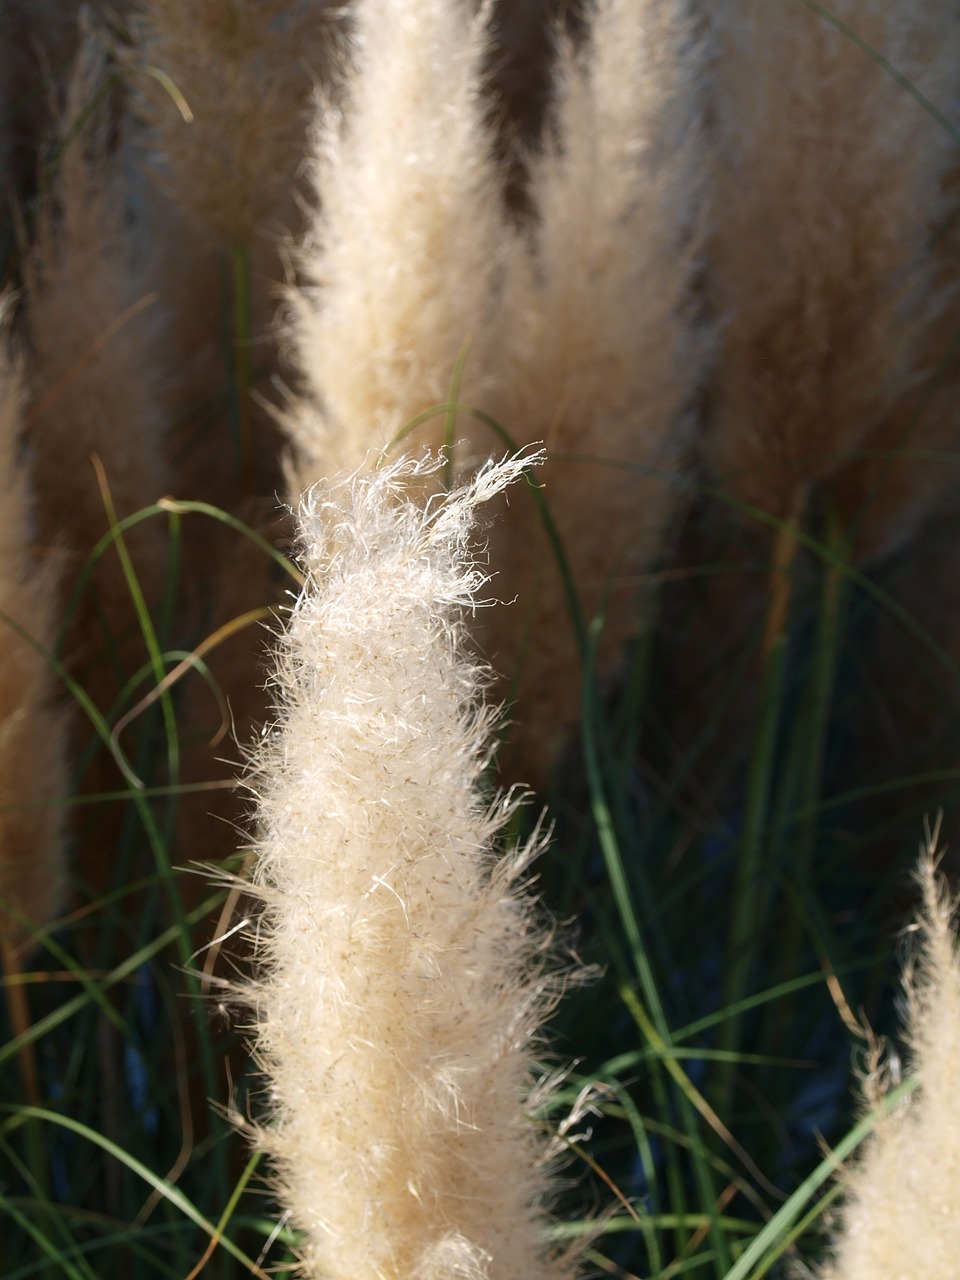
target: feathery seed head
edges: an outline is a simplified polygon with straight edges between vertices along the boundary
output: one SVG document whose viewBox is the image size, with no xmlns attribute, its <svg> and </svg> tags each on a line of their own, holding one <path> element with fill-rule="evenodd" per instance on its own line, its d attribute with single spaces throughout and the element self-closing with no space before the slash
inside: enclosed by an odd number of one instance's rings
<svg viewBox="0 0 960 1280">
<path fill-rule="evenodd" d="M 944 282 L 931 246 L 933 230 L 949 209 L 944 181 L 954 164 L 955 141 L 904 88 L 905 81 L 942 107 L 952 100 L 960 67 L 960 30 L 945 0 L 930 0 L 905 8 L 872 0 L 842 0 L 825 17 L 814 5 L 772 6 L 761 0 L 736 0 L 711 12 L 716 65 L 712 76 L 714 149 L 711 179 L 715 197 L 709 252 L 713 268 L 711 304 L 721 318 L 721 348 L 713 394 L 716 420 L 710 451 L 714 466 L 739 498 L 785 517 L 809 486 L 833 475 L 867 444 L 890 446 L 910 416 L 917 376 L 933 364 L 945 345 L 936 323 L 944 307 Z M 858 503 L 857 483 L 847 478 L 847 506 Z"/>
<path fill-rule="evenodd" d="M 923 900 L 916 928 L 921 942 L 904 975 L 907 999 L 907 1036 L 917 1088 L 888 1114 L 880 1114 L 860 1160 L 848 1176 L 848 1190 L 835 1262 L 826 1274 L 829 1280 L 899 1280 L 902 1276 L 947 1277 L 955 1275 L 960 1248 L 960 958 L 957 953 L 956 902 L 942 878 L 938 877 L 934 834 L 923 853 L 918 874 Z M 876 1106 L 884 1090 L 872 1085 L 871 1105 Z"/>
<path fill-rule="evenodd" d="M 495 413 L 516 441 L 545 441 L 550 458 L 544 472 L 546 498 L 563 544 L 586 622 L 607 602 L 599 664 L 606 677 L 638 627 L 641 594 L 638 581 L 656 554 L 678 490 L 670 483 L 688 444 L 689 405 L 702 376 L 707 348 L 704 332 L 692 323 L 690 302 L 701 240 L 703 151 L 699 84 L 703 52 L 682 4 L 598 0 L 587 6 L 584 44 L 560 43 L 551 130 L 542 152 L 530 160 L 533 228 L 512 238 L 503 292 L 501 379 Z M 518 501 L 493 533 L 494 552 L 503 562 L 507 596 L 530 602 L 529 611 L 489 615 L 486 647 L 507 679 L 518 679 L 518 707 L 509 770 L 537 785 L 543 784 L 579 717 L 581 684 L 578 648 L 560 571 L 531 506 Z M 524 622 L 535 640 L 528 648 L 522 638 Z"/>
<path fill-rule="evenodd" d="M 480 790 L 494 716 L 480 701 L 486 671 L 463 647 L 463 614 L 475 607 L 486 576 L 469 547 L 476 508 L 522 472 L 530 457 L 488 466 L 464 489 L 419 505 L 404 495 L 439 464 L 405 461 L 307 494 L 299 511 L 306 582 L 281 643 L 275 680 L 279 720 L 257 755 L 251 784 L 258 798 L 259 860 L 255 880 L 265 902 L 256 942 L 264 974 L 250 997 L 257 1012 L 259 1053 L 271 1078 L 274 1123 L 260 1132 L 260 1142 L 273 1155 L 285 1203 L 305 1237 L 305 1273 L 333 1280 L 361 1275 L 432 1280 L 451 1274 L 497 1280 L 570 1274 L 571 1264 L 548 1256 L 540 1236 L 547 1183 L 542 1161 L 547 1147 L 525 1112 L 538 1092 L 530 1056 L 558 992 L 543 937 L 520 881 L 537 845 L 497 856 L 494 842 L 513 804 L 509 798 L 490 804 Z"/>
<path fill-rule="evenodd" d="M 328 60 L 333 18 L 342 6 L 331 0 L 303 4 L 280 0 L 209 0 L 185 6 L 177 0 L 142 0 L 135 26 L 136 45 L 130 56 L 139 95 L 135 104 L 145 128 L 143 140 L 156 173 L 180 207 L 226 244 L 249 246 L 268 229 L 275 231 L 292 216 L 296 172 L 304 146 L 313 84 Z M 145 67 L 161 72 L 165 81 L 143 73 Z"/>
<path fill-rule="evenodd" d="M 301 482 L 358 465 L 371 447 L 382 447 L 422 410 L 447 400 L 459 353 L 468 348 L 462 399 L 474 403 L 491 371 L 488 347 L 496 336 L 491 296 L 505 235 L 500 188 L 481 92 L 490 5 L 475 14 L 466 0 L 367 0 L 357 8 L 351 61 L 342 98 L 335 107 L 321 101 L 314 150 L 314 175 L 319 207 L 300 262 L 308 287 L 292 294 L 292 352 L 308 397 L 288 418 L 287 427 L 301 459 Z M 436 421 L 426 431 L 439 444 Z"/>
</svg>

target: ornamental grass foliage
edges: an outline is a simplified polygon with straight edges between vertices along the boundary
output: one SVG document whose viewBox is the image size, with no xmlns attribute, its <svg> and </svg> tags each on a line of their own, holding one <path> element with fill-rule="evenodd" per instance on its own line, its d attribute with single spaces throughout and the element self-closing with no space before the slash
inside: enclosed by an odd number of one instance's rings
<svg viewBox="0 0 960 1280">
<path fill-rule="evenodd" d="M 953 913 L 960 735 L 957 456 L 960 15 L 944 0 L 895 5 L 872 0 L 360 0 L 0 1 L 0 458 L 3 492 L 0 700 L 0 1274 L 7 1277 L 462 1276 L 752 1277 L 954 1275 L 956 964 Z M 913 918 L 905 1038 L 897 1012 L 899 930 Z M 937 874 L 930 841 L 914 881 L 916 835 L 939 812 Z"/>
</svg>

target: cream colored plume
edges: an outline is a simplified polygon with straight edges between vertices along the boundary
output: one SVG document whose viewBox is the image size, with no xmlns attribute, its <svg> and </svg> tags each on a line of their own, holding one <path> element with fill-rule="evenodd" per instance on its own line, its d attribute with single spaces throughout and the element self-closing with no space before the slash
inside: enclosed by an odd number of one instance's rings
<svg viewBox="0 0 960 1280">
<path fill-rule="evenodd" d="M 308 285 L 293 296 L 292 358 L 305 384 L 306 399 L 287 420 L 298 453 L 301 482 L 361 464 L 369 451 L 384 446 L 421 411 L 448 399 L 460 352 L 467 351 L 461 399 L 475 402 L 490 371 L 490 347 L 496 341 L 492 293 L 503 236 L 500 190 L 480 94 L 489 4 L 476 15 L 466 0 L 366 0 L 357 7 L 351 64 L 342 103 L 322 109 L 314 143 L 314 176 L 320 206 L 300 263 Z M 441 416 L 417 437 L 442 442 L 444 424 Z M 500 446 L 488 432 L 479 439 L 482 457 Z M 472 429 L 463 417 L 456 427 L 455 442 Z"/>
<path fill-rule="evenodd" d="M 886 1116 L 880 1113 L 886 1086 L 872 1078 L 867 1083 L 867 1100 L 878 1112 L 877 1125 L 859 1162 L 848 1174 L 847 1200 L 836 1245 L 836 1259 L 824 1280 L 897 1280 L 915 1276 L 930 1280 L 954 1280 L 960 1255 L 960 958 L 957 953 L 956 902 L 937 872 L 932 840 L 921 861 L 919 877 L 924 902 L 916 926 L 920 941 L 905 979 L 907 998 L 907 1034 L 911 1059 L 909 1066 L 918 1087 Z"/>
<path fill-rule="evenodd" d="M 506 281 L 501 332 L 499 418 L 517 443 L 544 442 L 550 459 L 543 473 L 546 500 L 565 548 L 584 619 L 588 624 L 606 598 L 607 621 L 600 651 L 600 667 L 607 674 L 639 624 L 642 573 L 657 554 L 661 530 L 674 509 L 692 399 L 701 380 L 707 345 L 693 323 L 691 302 L 702 218 L 703 138 L 699 119 L 703 50 L 681 5 L 657 0 L 599 0 L 586 8 L 587 34 L 582 48 L 564 40 L 560 51 L 551 131 L 544 152 L 533 159 L 529 195 L 535 221 L 528 237 L 515 238 Z M 494 562 L 504 570 L 503 599 L 520 598 L 511 615 L 490 615 L 487 648 L 496 669 L 512 680 L 523 652 L 511 772 L 539 785 L 578 719 L 581 687 L 577 642 L 559 567 L 530 504 L 519 494 L 493 535 Z"/>
<path fill-rule="evenodd" d="M 305 495 L 299 516 L 305 585 L 281 642 L 276 672 L 277 722 L 265 735 L 250 785 L 257 794 L 259 859 L 255 880 L 265 904 L 256 937 L 263 978 L 253 991 L 259 1056 L 268 1076 L 273 1119 L 258 1141 L 273 1156 L 282 1202 L 303 1234 L 304 1274 L 331 1280 L 376 1276 L 383 1280 L 513 1280 L 570 1276 L 575 1264 L 546 1250 L 542 1234 L 547 1179 L 544 1130 L 531 1113 L 544 1101 L 532 1061 L 543 1020 L 556 999 L 556 981 L 523 877 L 533 849 L 498 850 L 498 834 L 513 806 L 509 799 L 492 803 L 481 788 L 494 715 L 480 700 L 487 673 L 464 647 L 464 615 L 475 607 L 486 577 L 468 550 L 476 507 L 520 474 L 527 462 L 515 460 L 484 468 L 468 487 L 421 507 L 404 494 L 427 481 L 437 465 L 406 461 Z"/>
</svg>

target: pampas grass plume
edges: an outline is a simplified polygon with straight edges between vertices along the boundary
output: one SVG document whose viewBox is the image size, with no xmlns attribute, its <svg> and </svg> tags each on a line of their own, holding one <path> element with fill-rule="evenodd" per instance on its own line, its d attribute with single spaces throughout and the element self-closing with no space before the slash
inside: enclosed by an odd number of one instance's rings
<svg viewBox="0 0 960 1280">
<path fill-rule="evenodd" d="M 292 355 L 305 381 L 306 399 L 287 424 L 301 460 L 301 482 L 360 465 L 371 448 L 383 446 L 418 413 L 448 398 L 459 352 L 469 346 L 462 399 L 475 403 L 490 363 L 485 353 L 494 333 L 491 291 L 503 238 L 501 190 L 480 95 L 490 5 L 475 15 L 465 0 L 364 0 L 357 8 L 352 61 L 341 103 L 321 109 L 314 142 L 314 178 L 320 207 L 300 260 L 307 286 L 293 295 Z M 431 438 L 441 442 L 437 422 Z"/>
<path fill-rule="evenodd" d="M 165 329 L 161 310 L 142 284 L 140 251 L 120 172 L 121 159 L 108 105 L 98 101 L 108 77 L 106 47 L 95 32 L 85 36 L 70 79 L 57 137 L 60 153 L 54 177 L 38 212 L 34 241 L 25 263 L 28 414 L 37 488 L 44 498 L 39 510 L 41 534 L 52 544 L 64 539 L 80 563 L 109 526 L 92 459 L 95 454 L 102 463 L 118 516 L 129 516 L 169 490 L 160 407 Z M 166 564 L 166 549 L 160 525 L 151 519 L 132 528 L 126 536 L 146 597 L 152 601 L 160 595 Z M 134 625 L 128 585 L 117 567 L 114 573 L 105 566 L 96 579 L 100 611 L 110 632 L 110 644 Z"/>
<path fill-rule="evenodd" d="M 881 1115 L 858 1166 L 848 1175 L 848 1197 L 835 1262 L 825 1280 L 897 1280 L 908 1275 L 940 1280 L 956 1276 L 960 1245 L 960 958 L 957 953 L 956 902 L 939 876 L 932 838 L 922 857 L 918 875 L 923 904 L 915 927 L 922 940 L 905 976 L 907 1003 L 907 1034 L 918 1088 L 889 1114 Z M 882 1100 L 886 1087 L 875 1074 L 867 1080 L 866 1097 L 874 1107 Z"/>
<path fill-rule="evenodd" d="M 313 82 L 326 60 L 331 15 L 337 6 L 326 0 L 303 4 L 282 0 L 203 0 L 187 6 L 176 0 L 141 0 L 134 23 L 135 45 L 130 58 L 139 92 L 135 107 L 146 129 L 143 142 L 157 174 L 177 205 L 226 245 L 250 245 L 268 229 L 274 233 L 292 216 L 296 173 L 305 141 Z M 160 68 L 165 82 L 142 73 L 142 68 Z"/>
<path fill-rule="evenodd" d="M 585 7 L 586 34 L 581 48 L 564 38 L 558 60 L 551 128 L 543 153 L 532 157 L 529 196 L 534 222 L 531 234 L 514 237 L 504 293 L 500 418 L 518 443 L 545 442 L 550 457 L 543 473 L 546 497 L 563 543 L 587 623 L 608 598 L 600 665 L 607 675 L 639 625 L 641 572 L 649 568 L 678 492 L 669 475 L 678 471 L 688 436 L 689 404 L 702 374 L 707 343 L 691 321 L 690 303 L 702 221 L 702 130 L 698 129 L 702 48 L 681 5 L 625 0 L 599 0 Z M 503 597 L 535 602 L 526 619 L 531 636 L 519 687 L 512 772 L 539 786 L 579 718 L 581 685 L 577 646 L 559 571 L 529 503 L 515 502 L 493 533 L 493 553 L 504 574 Z M 523 610 L 491 612 L 488 650 L 501 673 L 512 679 L 523 645 Z"/>
<path fill-rule="evenodd" d="M 170 419 L 180 423 L 178 486 L 251 521 L 251 511 L 238 509 L 238 493 L 274 496 L 281 484 L 279 429 L 254 392 L 255 382 L 265 386 L 277 372 L 275 315 L 280 282 L 288 273 L 286 242 L 302 228 L 303 162 L 316 82 L 327 76 L 343 5 L 326 0 L 201 0 L 187 6 L 175 0 L 142 0 L 132 26 L 133 46 L 125 53 L 136 92 L 130 96 L 140 154 L 145 158 L 142 202 L 155 249 L 155 287 L 173 315 L 172 335 L 178 376 L 170 400 Z"/>
<path fill-rule="evenodd" d="M 712 266 L 714 305 L 721 317 L 722 347 L 714 393 L 716 424 L 710 447 L 715 467 L 741 499 L 784 517 L 802 502 L 806 487 L 832 474 L 869 440 L 877 425 L 893 415 L 902 436 L 914 399 L 903 395 L 943 352 L 943 335 L 931 353 L 924 327 L 941 312 L 947 294 L 930 250 L 933 228 L 950 210 L 944 187 L 954 159 L 955 143 L 872 55 L 873 51 L 942 109 L 952 101 L 960 62 L 960 26 L 947 0 L 929 0 L 907 7 L 866 0 L 844 0 L 827 8 L 848 30 L 839 30 L 812 5 L 772 6 L 761 0 L 735 0 L 711 12 L 715 44 Z"/>
<path fill-rule="evenodd" d="M 122 179 L 123 141 L 110 100 L 102 100 L 109 73 L 105 42 L 91 30 L 83 38 L 69 81 L 58 127 L 55 170 L 37 210 L 33 241 L 24 260 L 25 379 L 28 391 L 25 434 L 31 448 L 40 539 L 69 556 L 71 572 L 63 577 L 61 599 L 64 611 L 93 550 L 111 526 L 97 459 L 118 519 L 133 515 L 172 489 L 166 461 L 161 391 L 164 385 L 166 334 L 163 310 L 143 284 L 137 222 Z M 118 550 L 111 545 L 96 564 L 62 638 L 64 660 L 97 707 L 112 717 L 132 675 L 141 669 L 146 656 L 141 617 Z M 162 602 L 168 560 L 165 522 L 145 518 L 122 535 L 144 601 L 149 609 Z M 100 884 L 112 874 L 110 827 L 123 821 L 118 809 L 102 809 L 95 824 L 71 814 L 86 834 L 77 845 L 77 865 L 84 879 Z M 114 761 L 103 752 L 87 757 L 82 784 L 93 790 L 112 790 L 116 786 Z M 70 726 L 75 751 L 87 753 L 91 726 L 78 714 Z"/>
<path fill-rule="evenodd" d="M 259 1143 L 272 1154 L 284 1204 L 304 1237 L 304 1274 L 332 1280 L 471 1277 L 511 1280 L 571 1274 L 573 1263 L 545 1253 L 541 1237 L 546 1144 L 527 1112 L 544 1101 L 530 1064 L 540 1024 L 557 996 L 542 937 L 520 880 L 533 850 L 526 847 L 498 858 L 494 842 L 512 804 L 489 804 L 478 789 L 488 755 L 492 714 L 479 700 L 486 674 L 462 647 L 462 622 L 486 578 L 466 550 L 476 507 L 521 473 L 524 460 L 484 468 L 470 486 L 421 507 L 402 494 L 429 479 L 437 465 L 406 461 L 306 495 L 299 515 L 306 582 L 280 646 L 276 678 L 278 721 L 265 736 L 251 783 L 259 799 L 259 861 L 255 879 L 265 904 L 256 939 L 263 975 L 254 991 L 259 1055 L 271 1079 L 273 1123 L 260 1131 Z"/>
</svg>

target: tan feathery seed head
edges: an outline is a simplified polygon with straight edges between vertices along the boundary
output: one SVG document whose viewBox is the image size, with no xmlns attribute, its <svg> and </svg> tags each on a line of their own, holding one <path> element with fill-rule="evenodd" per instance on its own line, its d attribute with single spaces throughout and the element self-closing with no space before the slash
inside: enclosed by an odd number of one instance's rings
<svg viewBox="0 0 960 1280">
<path fill-rule="evenodd" d="M 236 493 L 274 496 L 280 484 L 280 434 L 272 416 L 251 393 L 253 384 L 267 385 L 277 370 L 276 314 L 281 282 L 287 273 L 286 242 L 302 225 L 303 164 L 315 85 L 328 74 L 344 8 L 334 0 L 203 0 L 190 6 L 168 0 L 142 0 L 132 26 L 133 42 L 126 55 L 136 142 L 143 157 L 141 202 L 155 249 L 154 286 L 172 313 L 177 381 L 171 386 L 170 417 L 181 425 L 177 448 L 179 488 L 235 512 Z"/>
<path fill-rule="evenodd" d="M 226 244 L 251 245 L 268 230 L 275 234 L 295 216 L 294 196 L 297 170 L 302 157 L 315 81 L 327 60 L 333 35 L 332 19 L 342 6 L 334 0 L 198 0 L 186 6 L 178 0 L 140 0 L 130 64 L 138 90 L 137 109 L 146 130 L 142 140 L 175 204 Z"/>
<path fill-rule="evenodd" d="M 55 802 L 67 792 L 64 715 L 53 706 L 50 671 L 42 654 L 5 619 L 10 619 L 41 647 L 52 650 L 56 628 L 56 576 L 50 559 L 43 560 L 30 546 L 33 523 L 31 496 L 20 452 L 19 435 L 23 397 L 19 373 L 11 364 L 6 349 L 10 298 L 7 294 L 0 299 L 0 482 L 4 498 L 0 510 L 0 604 L 3 660 L 0 664 L 0 938 L 4 943 L 20 939 L 29 925 L 48 926 L 60 907 L 65 886 L 62 811 Z"/>
<path fill-rule="evenodd" d="M 703 53 L 681 4 L 600 0 L 587 8 L 584 48 L 562 41 L 551 130 L 544 152 L 533 159 L 529 195 L 535 221 L 529 235 L 515 237 L 507 276 L 501 330 L 502 389 L 497 415 L 517 442 L 545 441 L 550 459 L 543 473 L 546 497 L 566 551 L 585 618 L 590 622 L 612 580 L 600 666 L 607 673 L 637 627 L 641 597 L 639 577 L 658 550 L 660 533 L 675 504 L 674 478 L 687 440 L 685 414 L 702 374 L 707 342 L 691 321 L 691 297 L 703 216 L 699 78 Z M 494 531 L 494 555 L 505 574 L 503 595 L 536 601 L 529 614 L 530 642 L 519 684 L 514 772 L 539 785 L 578 718 L 580 685 L 577 649 L 558 566 L 528 502 L 512 502 L 508 516 Z M 489 616 L 488 652 L 503 675 L 512 677 L 521 648 L 522 609 Z"/>
<path fill-rule="evenodd" d="M 877 54 L 937 105 L 951 103 L 960 66 L 960 27 L 947 0 L 933 0 L 903 8 L 880 0 L 843 0 L 829 8 L 853 36 L 807 5 L 775 6 L 760 0 L 737 0 L 710 10 L 716 61 L 712 78 L 714 147 L 711 180 L 715 193 L 710 244 L 712 295 L 722 332 L 715 388 L 712 464 L 738 497 L 782 516 L 792 511 L 806 487 L 835 472 L 902 403 L 929 362 L 923 335 L 944 305 L 930 244 L 931 233 L 947 209 L 943 186 L 956 146 L 949 135 L 871 53 Z"/>
<path fill-rule="evenodd" d="M 314 179 L 320 208 L 299 262 L 307 285 L 292 296 L 291 360 L 305 383 L 306 398 L 286 424 L 299 456 L 302 484 L 339 469 L 357 467 L 372 448 L 381 448 L 420 411 L 448 399 L 458 355 L 469 346 L 461 399 L 476 403 L 490 372 L 489 347 L 495 338 L 492 292 L 504 234 L 500 185 L 481 99 L 481 77 L 488 39 L 489 3 L 476 15 L 466 0 L 364 0 L 357 8 L 350 67 L 341 104 L 321 107 L 314 143 Z M 424 428 L 418 439 L 442 440 L 442 417 Z M 484 456 L 496 442 L 487 434 L 479 441 Z M 461 419 L 456 438 L 472 428 Z"/>
<path fill-rule="evenodd" d="M 304 1274 L 334 1280 L 374 1274 L 384 1280 L 440 1280 L 451 1275 L 488 1280 L 569 1276 L 575 1263 L 546 1251 L 542 1237 L 547 1143 L 529 1112 L 544 1101 L 531 1065 L 542 1022 L 557 998 L 557 980 L 522 877 L 535 847 L 498 854 L 496 837 L 513 806 L 508 798 L 491 806 L 480 789 L 494 715 L 480 700 L 487 673 L 463 646 L 465 618 L 487 578 L 468 551 L 476 508 L 521 473 L 529 457 L 484 468 L 468 487 L 421 506 L 408 497 L 439 464 L 406 461 L 306 494 L 299 514 L 306 585 L 281 641 L 275 678 L 278 719 L 257 753 L 251 785 L 257 797 L 259 863 L 254 879 L 265 902 L 255 941 L 263 976 L 248 998 L 256 1010 L 258 1053 L 269 1076 L 274 1123 L 261 1130 L 258 1141 L 273 1157 L 284 1207 L 304 1236 Z"/>
<path fill-rule="evenodd" d="M 118 514 L 128 516 L 168 491 L 159 400 L 163 363 L 163 320 L 154 296 L 142 290 L 136 243 L 119 173 L 120 161 L 108 104 L 95 105 L 107 79 L 105 46 L 92 34 L 81 45 L 58 132 L 61 148 L 49 191 L 38 212 L 34 240 L 25 262 L 28 410 L 37 486 L 44 500 L 39 512 L 42 534 L 52 543 L 65 537 L 71 550 L 85 557 L 108 526 L 91 456 L 100 457 Z M 127 534 L 149 597 L 162 575 L 165 556 L 156 521 L 145 521 Z M 105 604 L 111 623 L 131 610 L 125 583 L 104 584 Z"/>
<path fill-rule="evenodd" d="M 957 215 L 960 192 L 960 163 L 954 159 L 944 185 L 939 225 L 929 233 L 929 286 L 922 300 L 925 309 L 923 330 L 915 356 L 916 371 L 890 413 L 871 432 L 862 451 L 830 482 L 831 498 L 848 533 L 853 558 L 859 562 L 876 561 L 909 544 L 925 521 L 932 524 L 951 508 L 956 471 L 955 462 L 960 446 L 960 415 L 957 410 L 960 369 L 956 340 L 960 318 L 960 226 Z M 947 96 L 960 73 L 960 23 L 955 16 L 941 34 L 940 54 L 929 65 L 954 68 L 955 73 L 937 88 Z M 958 149 L 943 121 L 929 119 L 925 129 L 940 135 L 941 144 Z"/>
<path fill-rule="evenodd" d="M 122 174 L 122 142 L 111 100 L 102 98 L 108 74 L 104 44 L 92 33 L 80 47 L 59 129 L 55 169 L 35 221 L 34 240 L 24 260 L 25 306 L 26 435 L 32 449 L 39 533 L 44 544 L 66 551 L 72 570 L 60 594 L 65 602 L 110 522 L 94 458 L 98 458 L 119 520 L 135 514 L 171 490 L 164 451 L 162 396 L 166 349 L 163 312 L 154 295 L 142 288 L 136 218 L 126 200 Z M 107 712 L 147 658 L 138 612 L 117 548 L 111 546 L 97 563 L 72 616 L 63 651 L 66 662 L 96 705 Z M 147 609 L 160 605 L 167 567 L 166 525 L 151 517 L 126 530 L 124 541 Z M 104 809 L 86 831 L 76 859 L 82 878 L 103 884 L 113 840 L 110 825 L 121 820 L 117 809 Z M 89 759 L 82 785 L 97 791 L 116 787 L 114 761 L 101 751 Z M 93 734 L 84 716 L 73 718 L 74 747 L 86 752 Z"/>
<path fill-rule="evenodd" d="M 955 1276 L 960 1248 L 960 960 L 957 953 L 956 902 L 937 873 L 933 836 L 923 854 L 918 877 L 922 891 L 922 908 L 915 928 L 921 936 L 916 955 L 906 972 L 907 1032 L 917 1086 L 913 1094 L 879 1119 L 859 1161 L 847 1176 L 848 1192 L 833 1265 L 825 1272 L 825 1280 L 900 1280 L 905 1276 L 922 1276 L 929 1280 L 947 1280 Z M 882 1085 L 871 1106 L 884 1096 Z"/>
<path fill-rule="evenodd" d="M 153 254 L 150 279 L 169 315 L 169 357 L 175 372 L 165 396 L 175 491 L 216 505 L 270 537 L 277 492 L 282 487 L 280 430 L 258 394 L 278 371 L 275 317 L 287 239 L 301 223 L 302 168 L 315 84 L 327 74 L 345 6 L 335 0 L 201 0 L 187 5 L 169 0 L 138 0 L 126 62 L 135 141 L 142 162 L 133 176 Z M 206 566 L 203 575 L 186 575 L 178 599 L 182 618 L 198 641 L 277 597 L 268 562 L 224 524 L 187 521 L 183 531 L 183 562 Z M 232 731 L 243 740 L 267 715 L 262 686 L 262 655 L 255 625 L 212 651 L 208 670 L 231 708 Z M 213 741 L 219 710 L 204 680 L 190 679 L 182 689 L 183 769 L 194 781 L 224 779 L 224 762 Z M 210 858 L 227 852 L 238 815 L 221 804 L 213 817 L 209 797 L 198 791 L 184 795 L 178 806 L 178 846 Z"/>
</svg>

